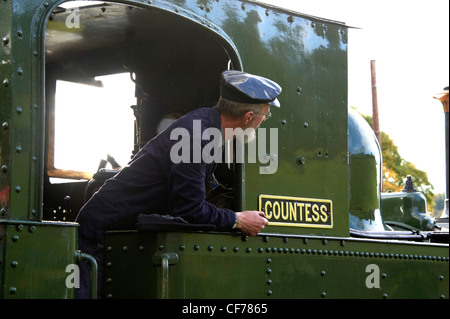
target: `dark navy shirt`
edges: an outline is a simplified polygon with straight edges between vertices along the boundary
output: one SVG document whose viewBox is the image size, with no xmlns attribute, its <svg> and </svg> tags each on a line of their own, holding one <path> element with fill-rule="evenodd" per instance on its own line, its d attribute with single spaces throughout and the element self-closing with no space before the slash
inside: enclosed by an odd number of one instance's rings
<svg viewBox="0 0 450 319">
<path fill-rule="evenodd" d="M 108 180 L 80 211 L 77 221 L 80 225 L 80 234 L 86 238 L 102 243 L 105 230 L 134 228 L 138 214 L 159 214 L 180 217 L 191 223 L 202 224 L 215 224 L 219 230 L 230 230 L 235 222 L 235 214 L 232 210 L 219 208 L 205 200 L 206 193 L 205 182 L 213 173 L 217 163 L 204 160 L 198 153 L 199 149 L 192 146 L 195 142 L 203 150 L 210 140 L 199 140 L 199 126 L 202 133 L 209 128 L 214 128 L 221 131 L 221 124 L 220 111 L 216 107 L 198 109 L 187 114 L 175 122 L 167 129 L 144 146 L 127 166 L 122 169 L 116 176 Z M 171 131 L 177 128 L 182 128 L 189 136 L 190 146 L 189 160 L 185 163 L 174 163 L 170 157 L 171 149 L 182 139 L 170 140 Z"/>
</svg>

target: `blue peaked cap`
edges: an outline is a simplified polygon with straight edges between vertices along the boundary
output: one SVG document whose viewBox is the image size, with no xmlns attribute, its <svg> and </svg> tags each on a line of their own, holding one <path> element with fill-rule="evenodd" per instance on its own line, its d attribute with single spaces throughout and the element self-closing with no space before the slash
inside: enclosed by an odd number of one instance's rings
<svg viewBox="0 0 450 319">
<path fill-rule="evenodd" d="M 242 103 L 257 104 L 267 104 L 271 106 L 279 108 L 280 104 L 277 98 L 280 93 L 281 93 L 282 89 L 278 84 L 273 81 L 266 78 L 239 71 L 231 70 L 227 71 L 224 71 L 221 76 L 221 95 L 222 97 L 231 101 Z"/>
</svg>

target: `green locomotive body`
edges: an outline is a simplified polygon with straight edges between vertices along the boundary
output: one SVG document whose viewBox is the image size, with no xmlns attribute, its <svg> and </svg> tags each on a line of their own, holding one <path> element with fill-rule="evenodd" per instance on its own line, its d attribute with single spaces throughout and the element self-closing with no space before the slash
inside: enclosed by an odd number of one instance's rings
<svg viewBox="0 0 450 319">
<path fill-rule="evenodd" d="M 402 194 L 403 207 L 394 195 L 381 195 L 381 154 L 374 135 L 356 115 L 349 112 L 347 102 L 347 67 L 348 27 L 343 23 L 293 12 L 254 1 L 196 0 L 141 0 L 98 3 L 80 2 L 65 8 L 61 0 L 6 0 L 0 2 L 0 120 L 2 124 L 0 139 L 0 297 L 5 298 L 75 298 L 77 285 L 76 265 L 86 260 L 96 266 L 91 257 L 78 251 L 76 215 L 86 200 L 118 169 L 107 169 L 102 161 L 98 171 L 76 168 L 83 159 L 95 157 L 91 150 L 114 144 L 122 135 L 131 136 L 125 142 L 129 159 L 149 140 L 156 136 L 163 123 L 196 108 L 214 106 L 219 97 L 219 75 L 226 69 L 243 70 L 273 79 L 282 86 L 281 108 L 273 111 L 273 117 L 261 126 L 266 139 L 257 138 L 258 158 L 240 163 L 221 164 L 215 175 L 227 191 L 210 198 L 217 204 L 238 210 L 263 210 L 270 222 L 256 238 L 201 228 L 169 225 L 159 227 L 140 224 L 135 228 L 106 233 L 105 286 L 104 298 L 449 298 L 449 269 L 448 228 L 411 226 L 403 218 L 401 231 L 384 221 L 384 217 L 409 210 L 412 217 L 423 207 L 423 199 L 414 192 Z M 103 93 L 93 92 L 101 99 L 82 100 L 84 93 L 80 87 L 99 88 L 106 76 L 124 74 L 130 81 L 121 80 L 115 90 L 121 92 L 131 83 L 134 102 L 114 109 Z M 98 128 L 105 123 L 120 135 L 102 135 Z M 74 164 L 60 164 L 68 156 Z"/>
</svg>

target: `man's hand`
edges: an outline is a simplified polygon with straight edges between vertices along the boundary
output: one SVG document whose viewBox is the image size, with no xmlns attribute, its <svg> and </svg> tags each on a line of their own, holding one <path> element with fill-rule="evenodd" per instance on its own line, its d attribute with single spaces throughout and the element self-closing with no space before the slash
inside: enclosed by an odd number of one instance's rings
<svg viewBox="0 0 450 319">
<path fill-rule="evenodd" d="M 246 211 L 242 212 L 238 212 L 236 213 L 238 220 L 237 226 L 236 227 L 246 234 L 253 236 L 255 236 L 268 224 L 268 220 L 265 217 L 264 212 L 256 211 Z"/>
</svg>

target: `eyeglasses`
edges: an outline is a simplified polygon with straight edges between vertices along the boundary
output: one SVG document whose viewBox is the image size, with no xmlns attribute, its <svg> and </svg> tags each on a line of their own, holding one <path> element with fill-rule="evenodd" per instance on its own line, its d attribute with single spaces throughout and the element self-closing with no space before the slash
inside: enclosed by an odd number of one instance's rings
<svg viewBox="0 0 450 319">
<path fill-rule="evenodd" d="M 267 119 L 271 118 L 272 115 L 270 111 L 265 114 L 264 115 L 265 120 L 269 120 Z M 254 113 L 258 114 L 262 114 L 264 113 L 254 111 Z"/>
</svg>

